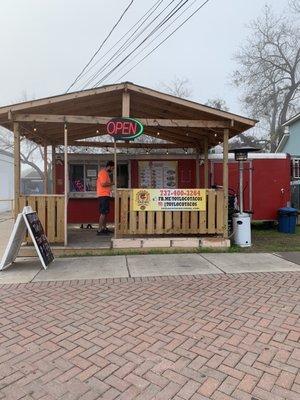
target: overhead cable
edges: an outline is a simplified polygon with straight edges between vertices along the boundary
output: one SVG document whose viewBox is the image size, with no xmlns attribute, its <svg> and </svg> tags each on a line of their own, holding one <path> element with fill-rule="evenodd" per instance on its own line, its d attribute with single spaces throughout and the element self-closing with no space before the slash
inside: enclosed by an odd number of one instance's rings
<svg viewBox="0 0 300 400">
<path fill-rule="evenodd" d="M 173 9 L 171 14 L 166 18 L 144 38 L 139 44 L 114 67 L 103 77 L 92 87 L 94 87 L 98 86 L 101 83 L 113 72 L 128 59 L 131 55 L 135 53 L 135 51 L 143 45 L 151 36 L 174 16 L 189 0 L 185 0 L 182 4 L 182 0 L 181 1 L 174 9 Z"/>
<path fill-rule="evenodd" d="M 199 6 L 191 15 L 187 18 L 175 29 L 165 38 L 156 46 L 149 52 L 140 60 L 132 67 L 123 74 L 119 79 L 121 79 L 131 71 L 143 61 L 148 57 L 164 43 L 184 25 L 190 19 L 198 12 L 200 11 L 200 9 L 204 7 L 210 0 L 207 0 Z M 113 71 L 112 69 L 111 74 Z M 109 75 L 105 78 L 106 79 Z"/>
<path fill-rule="evenodd" d="M 131 6 L 133 4 L 134 0 L 131 0 L 130 2 L 122 13 L 121 15 L 110 31 L 97 50 L 93 55 L 89 61 L 78 75 L 73 82 L 68 88 L 66 91 L 66 93 L 73 87 L 84 72 L 92 62 L 99 52 L 100 52 L 104 45 L 110 37 L 121 21 Z"/>
<path fill-rule="evenodd" d="M 135 30 L 129 37 L 124 44 L 120 46 L 117 52 L 119 52 L 138 30 L 150 17 L 156 10 L 161 4 L 164 0 L 158 0 L 135 24 L 131 26 L 131 27 L 116 43 L 105 52 L 103 56 L 93 63 L 81 76 L 79 80 L 80 80 L 85 76 L 101 61 L 121 42 L 125 39 L 130 32 L 135 28 Z"/>
<path fill-rule="evenodd" d="M 141 54 L 154 42 L 155 42 L 158 37 L 159 37 L 171 26 L 184 14 L 199 0 L 195 0 L 186 8 L 169 24 L 157 35 L 148 43 L 147 43 L 145 47 L 140 51 L 132 58 L 126 63 L 122 66 L 121 70 L 122 70 L 127 67 L 126 66 L 130 64 Z M 120 78 L 121 80 L 123 76 L 118 79 L 119 82 Z"/>
<path fill-rule="evenodd" d="M 150 22 L 139 31 L 138 29 L 130 36 L 129 40 L 120 47 L 102 67 L 88 79 L 88 81 L 83 85 L 82 89 L 88 87 L 95 79 L 99 77 L 99 75 L 117 59 L 122 56 L 127 49 L 136 41 L 140 38 L 143 33 L 166 11 L 175 0 L 171 0 L 159 13 L 159 14 L 154 17 Z M 180 0 L 171 11 L 169 11 L 167 15 L 160 21 L 158 25 L 154 27 L 152 31 L 147 35 L 146 39 L 154 34 L 156 30 L 160 28 L 162 24 L 166 23 L 168 19 L 172 17 L 173 14 L 176 10 L 180 4 L 184 2 L 184 5 L 188 0 Z"/>
</svg>

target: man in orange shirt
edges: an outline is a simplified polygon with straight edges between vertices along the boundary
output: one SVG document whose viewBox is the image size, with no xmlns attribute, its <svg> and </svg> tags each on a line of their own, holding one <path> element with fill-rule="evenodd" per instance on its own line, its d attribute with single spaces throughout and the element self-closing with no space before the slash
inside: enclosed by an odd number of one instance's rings
<svg viewBox="0 0 300 400">
<path fill-rule="evenodd" d="M 107 215 L 109 212 L 110 199 L 111 195 L 111 190 L 113 183 L 111 180 L 110 175 L 113 171 L 114 165 L 114 161 L 108 161 L 105 168 L 101 169 L 98 174 L 97 185 L 97 195 L 99 198 L 99 210 L 100 214 L 99 223 L 99 228 L 96 235 L 108 234 L 109 232 L 106 225 L 107 219 Z"/>
</svg>

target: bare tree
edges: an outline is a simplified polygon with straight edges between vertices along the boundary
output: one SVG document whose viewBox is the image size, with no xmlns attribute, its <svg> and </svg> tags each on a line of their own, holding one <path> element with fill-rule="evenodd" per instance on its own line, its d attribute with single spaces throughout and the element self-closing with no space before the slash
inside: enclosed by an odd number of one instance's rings
<svg viewBox="0 0 300 400">
<path fill-rule="evenodd" d="M 41 147 L 35 143 L 26 139 L 25 137 L 21 137 L 20 153 L 21 163 L 30 167 L 34 169 L 39 175 L 43 180 L 44 174 L 38 164 L 42 162 L 44 158 L 44 153 Z M 13 149 L 14 145 L 13 140 L 13 134 L 7 130 L 0 127 L 0 149 L 5 150 L 13 156 Z M 29 99 L 26 90 L 23 90 L 20 98 L 13 102 L 15 103 L 22 101 L 28 101 Z M 49 159 L 48 161 L 48 171 L 51 166 Z M 31 101 L 35 96 L 30 96 Z"/>
<path fill-rule="evenodd" d="M 233 73 L 233 83 L 243 91 L 242 101 L 246 110 L 250 113 L 252 117 L 260 119 L 265 127 L 269 137 L 271 151 L 275 150 L 282 131 L 282 125 L 292 113 L 296 111 L 300 90 L 300 29 L 291 16 L 286 15 L 276 16 L 270 8 L 266 5 L 263 16 L 251 22 L 249 26 L 251 32 L 245 44 L 234 57 L 240 67 Z"/>
<path fill-rule="evenodd" d="M 43 180 L 44 176 L 44 173 L 38 165 L 44 158 L 44 154 L 41 147 L 35 143 L 28 140 L 22 137 L 20 147 L 20 155 L 21 163 L 30 167 L 34 169 L 39 175 Z M 11 133 L 6 130 L 0 128 L 0 149 L 5 150 L 10 154 L 13 159 L 13 148 L 14 146 L 13 141 L 13 137 L 12 133 Z M 48 159 L 48 171 L 51 166 L 51 164 Z"/>
<path fill-rule="evenodd" d="M 192 89 L 188 78 L 180 78 L 175 76 L 175 78 L 169 83 L 160 83 L 160 88 L 161 88 L 168 93 L 175 96 L 185 98 L 190 98 L 192 94 Z"/>
<path fill-rule="evenodd" d="M 300 0 L 289 0 L 289 4 L 290 8 L 293 12 L 298 13 L 296 14 L 300 13 Z"/>
<path fill-rule="evenodd" d="M 227 106 L 226 101 L 220 98 L 213 98 L 215 99 L 210 99 L 204 104 L 210 107 L 212 107 L 221 110 L 225 111 L 229 111 L 229 107 Z"/>
</svg>

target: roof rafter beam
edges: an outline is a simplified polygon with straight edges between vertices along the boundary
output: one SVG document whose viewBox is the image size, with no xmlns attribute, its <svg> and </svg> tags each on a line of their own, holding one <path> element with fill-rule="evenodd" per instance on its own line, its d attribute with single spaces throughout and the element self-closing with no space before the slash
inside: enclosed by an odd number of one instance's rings
<svg viewBox="0 0 300 400">
<path fill-rule="evenodd" d="M 158 99 L 170 102 L 172 104 L 176 104 L 192 109 L 204 112 L 213 114 L 217 116 L 243 123 L 251 126 L 255 125 L 257 121 L 252 119 L 246 118 L 236 114 L 214 108 L 201 104 L 165 93 L 160 92 L 155 90 L 140 86 L 132 84 L 133 83 L 128 83 L 128 90 L 138 93 L 154 97 L 157 101 Z"/>
<path fill-rule="evenodd" d="M 27 122 L 60 123 L 89 124 L 104 125 L 114 117 L 77 116 L 75 115 L 62 115 L 40 114 L 21 114 L 17 113 L 11 115 L 11 119 L 16 122 Z M 159 128 L 161 127 L 186 128 L 221 128 L 223 129 L 232 127 L 232 122 L 230 121 L 199 120 L 181 119 L 160 119 L 140 118 L 139 121 L 145 126 L 151 126 Z"/>
<path fill-rule="evenodd" d="M 160 149 L 183 148 L 194 148 L 194 146 L 192 145 L 183 145 L 172 143 L 148 143 L 128 142 L 116 142 L 117 148 L 139 148 Z M 114 142 L 108 142 L 78 141 L 70 141 L 69 144 L 73 146 L 86 147 L 98 147 L 102 148 L 103 147 L 107 147 L 111 148 L 114 147 Z"/>
</svg>

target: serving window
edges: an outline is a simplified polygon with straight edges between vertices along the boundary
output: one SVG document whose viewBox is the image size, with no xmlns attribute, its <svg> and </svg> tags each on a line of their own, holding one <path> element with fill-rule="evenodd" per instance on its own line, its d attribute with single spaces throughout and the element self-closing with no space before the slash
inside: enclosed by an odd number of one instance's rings
<svg viewBox="0 0 300 400">
<path fill-rule="evenodd" d="M 105 163 L 93 163 L 77 162 L 75 163 L 71 163 L 69 169 L 69 182 L 70 192 L 74 193 L 78 192 L 85 193 L 96 193 L 96 187 L 98 174 L 99 170 L 105 166 Z M 128 163 L 121 163 L 123 162 L 117 164 L 118 184 L 118 188 L 129 188 L 129 178 Z"/>
<path fill-rule="evenodd" d="M 85 191 L 90 192 L 94 192 L 96 191 L 96 187 L 98 172 L 98 165 L 87 165 L 86 163 L 85 168 Z"/>
<path fill-rule="evenodd" d="M 70 164 L 69 177 L 69 182 L 70 192 L 84 192 L 85 190 L 84 177 L 85 177 L 84 170 L 84 165 L 80 164 L 72 164 L 71 166 Z"/>
</svg>

